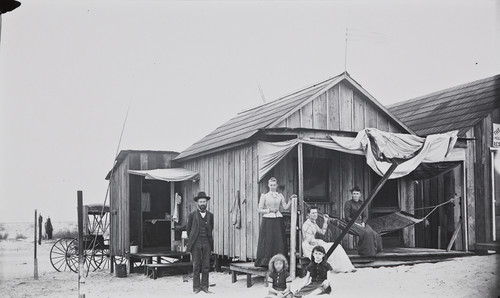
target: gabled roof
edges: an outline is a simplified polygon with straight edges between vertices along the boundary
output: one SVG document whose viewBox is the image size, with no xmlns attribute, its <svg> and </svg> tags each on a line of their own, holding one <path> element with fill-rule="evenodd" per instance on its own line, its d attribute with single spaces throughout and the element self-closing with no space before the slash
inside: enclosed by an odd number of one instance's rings
<svg viewBox="0 0 500 298">
<path fill-rule="evenodd" d="M 419 135 L 426 135 L 444 132 L 454 130 L 459 130 L 458 136 L 462 136 L 472 127 L 480 121 L 489 113 L 493 110 L 500 107 L 500 74 L 491 77 L 475 81 L 439 91 L 392 105 L 388 107 L 391 112 Z"/>
<path fill-rule="evenodd" d="M 357 89 L 371 100 L 373 104 L 383 111 L 406 131 L 411 132 L 411 130 L 395 117 L 382 105 L 377 101 L 345 72 L 344 73 L 308 87 L 273 101 L 242 112 L 235 117 L 225 123 L 209 134 L 180 153 L 174 160 L 178 160 L 199 155 L 206 154 L 231 146 L 238 145 L 250 142 L 250 138 L 256 134 L 259 130 L 272 128 L 281 123 L 281 121 L 335 85 L 345 80 L 357 88 Z"/>
</svg>

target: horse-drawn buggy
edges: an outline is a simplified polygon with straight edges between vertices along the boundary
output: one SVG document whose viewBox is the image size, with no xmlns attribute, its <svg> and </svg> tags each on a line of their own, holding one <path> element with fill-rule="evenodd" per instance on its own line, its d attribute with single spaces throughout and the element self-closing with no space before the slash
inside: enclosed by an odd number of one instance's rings
<svg viewBox="0 0 500 298">
<path fill-rule="evenodd" d="M 83 206 L 83 249 L 84 267 L 86 272 L 107 268 L 109 267 L 109 237 L 110 233 L 109 229 L 110 225 L 109 210 L 109 206 L 95 204 Z M 65 237 L 55 242 L 50 251 L 50 260 L 53 267 L 58 271 L 65 271 L 68 269 L 74 272 L 78 272 L 79 268 L 79 250 L 80 244 L 77 238 Z"/>
</svg>

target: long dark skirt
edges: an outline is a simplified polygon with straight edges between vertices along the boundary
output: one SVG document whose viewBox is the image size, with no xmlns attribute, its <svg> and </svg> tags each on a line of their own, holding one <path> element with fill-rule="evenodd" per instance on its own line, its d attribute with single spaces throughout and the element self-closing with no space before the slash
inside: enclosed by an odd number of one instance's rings
<svg viewBox="0 0 500 298">
<path fill-rule="evenodd" d="M 358 254 L 362 256 L 375 256 L 377 253 L 382 251 L 382 239 L 380 235 L 375 231 L 366 223 L 364 228 L 362 227 L 356 226 L 359 236 L 357 245 L 358 250 Z"/>
<path fill-rule="evenodd" d="M 286 252 L 285 243 L 286 243 L 285 226 L 284 221 L 282 217 L 274 218 L 268 218 L 264 217 L 260 226 L 257 250 L 257 258 L 255 262 L 255 266 L 260 267 L 267 267 L 271 258 L 278 253 L 282 254 L 286 257 L 287 256 Z"/>
</svg>

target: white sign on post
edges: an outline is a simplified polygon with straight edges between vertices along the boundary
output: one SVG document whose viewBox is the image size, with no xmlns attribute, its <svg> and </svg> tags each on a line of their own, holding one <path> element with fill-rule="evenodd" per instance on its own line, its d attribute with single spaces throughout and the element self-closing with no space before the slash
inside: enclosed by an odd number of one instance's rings
<svg viewBox="0 0 500 298">
<path fill-rule="evenodd" d="M 494 123 L 493 124 L 493 141 L 492 146 L 495 147 L 500 147 L 500 124 Z"/>
</svg>

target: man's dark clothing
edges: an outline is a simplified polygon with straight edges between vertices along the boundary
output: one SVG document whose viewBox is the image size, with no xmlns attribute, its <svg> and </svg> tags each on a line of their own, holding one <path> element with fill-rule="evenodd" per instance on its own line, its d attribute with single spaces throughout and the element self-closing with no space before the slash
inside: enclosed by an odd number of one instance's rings
<svg viewBox="0 0 500 298">
<path fill-rule="evenodd" d="M 196 292 L 200 290 L 208 291 L 210 263 L 210 258 L 213 245 L 213 238 L 212 234 L 214 218 L 212 213 L 206 211 L 205 216 L 203 218 L 200 211 L 196 210 L 189 214 L 187 228 L 188 237 L 187 251 L 191 252 L 193 263 L 193 290 Z M 200 281 L 200 270 L 202 276 Z"/>
</svg>

